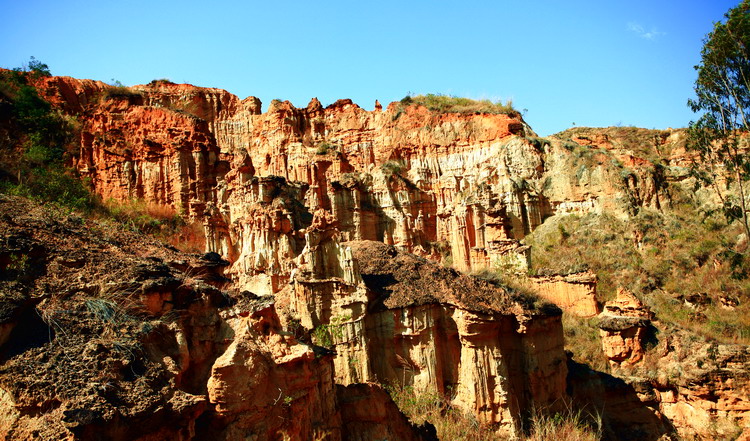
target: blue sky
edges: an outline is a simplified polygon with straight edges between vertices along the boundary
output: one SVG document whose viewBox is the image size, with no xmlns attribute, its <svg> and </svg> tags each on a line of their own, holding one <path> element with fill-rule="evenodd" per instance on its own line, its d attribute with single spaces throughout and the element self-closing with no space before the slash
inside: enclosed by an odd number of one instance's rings
<svg viewBox="0 0 750 441">
<path fill-rule="evenodd" d="M 33 56 L 49 65 L 53 74 L 109 81 L 113 78 L 127 85 L 142 84 L 158 78 L 227 90 L 241 97 L 258 96 L 266 106 L 274 98 L 287 99 L 300 108 L 317 96 L 325 106 L 340 98 L 350 98 L 367 110 L 372 109 L 376 98 L 385 104 L 411 93 L 443 93 L 477 98 L 512 99 L 517 109 L 524 109 L 527 122 L 542 136 L 573 126 L 633 125 L 650 128 L 683 127 L 694 117 L 685 104 L 691 96 L 703 38 L 738 0 L 526 1 L 323 1 L 166 1 L 0 0 L 4 20 L 0 30 L 0 67 L 12 68 L 22 65 Z"/>
</svg>

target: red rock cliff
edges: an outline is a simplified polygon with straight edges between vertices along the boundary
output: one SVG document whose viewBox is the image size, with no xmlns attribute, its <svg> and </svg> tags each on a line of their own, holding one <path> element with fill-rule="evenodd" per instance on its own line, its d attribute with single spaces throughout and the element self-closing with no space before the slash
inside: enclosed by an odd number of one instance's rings
<svg viewBox="0 0 750 441">
<path fill-rule="evenodd" d="M 232 262 L 227 272 L 238 289 L 276 296 L 307 331 L 336 326 L 333 377 L 342 384 L 385 378 L 424 389 L 451 390 L 454 405 L 474 412 L 480 420 L 511 434 L 532 402 L 552 404 L 564 395 L 565 368 L 559 316 L 462 302 L 460 298 L 434 298 L 418 305 L 407 302 L 387 304 L 367 278 L 374 274 L 360 267 L 367 254 L 355 258 L 356 242 L 372 240 L 463 270 L 503 267 L 524 271 L 528 265 L 529 249 L 518 242 L 550 215 L 643 205 L 658 207 L 664 195 L 660 178 L 646 167 L 624 177 L 619 163 L 638 159 L 613 147 L 606 136 L 602 139 L 579 133 L 537 139 L 520 117 L 506 115 L 437 113 L 420 106 L 392 103 L 384 110 L 367 111 L 345 99 L 324 108 L 315 98 L 302 110 L 275 100 L 263 114 L 258 100 L 252 97 L 242 100 L 224 91 L 161 82 L 120 90 L 95 82 L 55 77 L 41 80 L 40 86 L 50 100 L 81 122 L 81 150 L 76 166 L 103 198 L 139 198 L 174 209 L 205 225 L 207 251 L 216 251 Z M 255 404 L 236 399 L 230 377 L 240 371 L 248 375 L 256 366 L 255 351 L 238 343 L 221 356 L 212 370 L 213 399 L 220 416 L 232 419 Z M 272 352 L 264 358 L 284 365 L 283 356 Z M 587 289 L 583 296 L 596 310 L 596 301 Z M 580 292 L 564 294 L 574 304 Z"/>
<path fill-rule="evenodd" d="M 591 189 L 593 183 L 608 181 L 606 168 L 591 177 L 572 176 L 567 165 L 573 155 L 556 143 L 540 143 L 520 118 L 506 115 L 434 113 L 421 106 L 393 103 L 385 110 L 365 111 L 349 100 L 341 100 L 324 109 L 314 98 L 305 109 L 294 108 L 290 103 L 273 101 L 266 113 L 260 114 L 260 102 L 253 97 L 241 101 L 224 91 L 158 82 L 132 88 L 125 96 L 110 92 L 104 84 L 54 77 L 43 84 L 47 95 L 67 110 L 82 115 L 81 153 L 78 167 L 104 198 L 142 197 L 153 203 L 167 204 L 205 222 L 211 249 L 241 261 L 253 237 L 243 236 L 259 226 L 243 224 L 249 204 L 258 202 L 248 188 L 253 178 L 281 177 L 298 187 L 298 196 L 309 214 L 323 208 L 337 218 L 343 240 L 378 240 L 436 260 L 450 251 L 453 267 L 470 270 L 505 264 L 526 267 L 527 251 L 516 242 L 540 223 L 544 217 L 560 210 L 590 210 L 609 203 L 628 188 Z M 306 227 L 305 223 L 291 225 L 294 232 Z M 288 270 L 280 267 L 278 276 L 288 276 Z M 226 234 L 233 230 L 244 230 L 243 234 Z"/>
</svg>

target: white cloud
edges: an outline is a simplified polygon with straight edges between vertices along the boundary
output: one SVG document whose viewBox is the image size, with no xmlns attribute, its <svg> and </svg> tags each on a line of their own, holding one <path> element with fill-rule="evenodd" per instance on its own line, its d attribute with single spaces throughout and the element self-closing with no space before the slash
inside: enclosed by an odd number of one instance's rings
<svg viewBox="0 0 750 441">
<path fill-rule="evenodd" d="M 667 34 L 664 32 L 662 32 L 653 27 L 648 31 L 641 25 L 632 21 L 627 24 L 628 29 L 639 37 L 650 40 L 654 40 L 657 38 Z"/>
</svg>

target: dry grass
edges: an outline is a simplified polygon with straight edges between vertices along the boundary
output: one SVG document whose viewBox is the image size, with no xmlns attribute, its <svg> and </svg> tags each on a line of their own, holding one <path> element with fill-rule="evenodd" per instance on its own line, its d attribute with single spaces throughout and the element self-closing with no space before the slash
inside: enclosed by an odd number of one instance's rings
<svg viewBox="0 0 750 441">
<path fill-rule="evenodd" d="M 613 298 L 618 287 L 628 288 L 649 305 L 662 321 L 675 323 L 721 342 L 750 344 L 750 261 L 739 243 L 741 228 L 737 223 L 728 224 L 721 214 L 701 212 L 686 204 L 664 213 L 644 209 L 626 221 L 607 213 L 582 216 L 562 216 L 549 219 L 524 240 L 531 246 L 533 271 L 539 273 L 568 273 L 576 270 L 589 269 L 596 273 L 599 279 L 598 292 L 603 301 Z M 695 309 L 686 305 L 683 298 L 704 292 L 710 300 L 708 304 Z M 722 307 L 722 299 L 734 299 L 739 303 L 734 309 Z"/>
<path fill-rule="evenodd" d="M 202 253 L 205 249 L 205 233 L 203 227 L 200 223 L 187 221 L 171 206 L 149 203 L 135 199 L 122 202 L 110 199 L 104 203 L 105 216 L 110 217 L 134 230 L 153 235 L 158 239 L 184 252 L 193 253 Z"/>
<path fill-rule="evenodd" d="M 436 428 L 439 439 L 443 440 L 466 441 L 478 441 L 500 439 L 490 430 L 479 425 L 474 417 L 451 407 L 445 398 L 436 392 L 416 392 L 413 387 L 389 386 L 387 389 L 394 401 L 402 412 L 414 423 L 420 425 L 426 422 L 432 423 Z"/>
<path fill-rule="evenodd" d="M 493 114 L 505 114 L 516 117 L 520 116 L 520 113 L 514 108 L 511 100 L 504 102 L 500 101 L 482 100 L 475 100 L 467 98 L 438 94 L 429 94 L 425 95 L 407 96 L 401 100 L 401 104 L 407 105 L 414 104 L 422 105 L 432 111 L 442 113 L 480 114 L 484 113 Z"/>
<path fill-rule="evenodd" d="M 598 441 L 602 439 L 602 422 L 599 416 L 586 415 L 581 411 L 577 411 L 568 406 L 566 410 L 561 413 L 550 414 L 540 413 L 535 413 L 532 417 L 532 426 L 530 434 L 525 440 L 530 441 Z"/>
<path fill-rule="evenodd" d="M 432 423 L 436 428 L 439 439 L 455 441 L 504 441 L 510 439 L 493 432 L 490 428 L 481 426 L 473 416 L 451 407 L 447 400 L 436 392 L 417 392 L 411 386 L 402 387 L 386 387 L 394 401 L 403 413 L 415 424 Z M 542 412 L 535 412 L 530 421 L 532 427 L 525 431 L 529 435 L 519 439 L 531 441 L 597 441 L 601 439 L 601 419 L 595 416 L 591 417 L 580 411 L 575 411 L 569 405 L 564 412 L 549 414 Z"/>
<path fill-rule="evenodd" d="M 190 253 L 203 253 L 206 249 L 206 240 L 204 226 L 197 222 L 189 222 L 179 227 L 170 234 L 163 238 L 165 242 L 173 246 L 183 252 Z"/>
<path fill-rule="evenodd" d="M 140 199 L 132 199 L 124 201 L 118 201 L 113 199 L 109 199 L 103 204 L 111 217 L 121 222 L 126 223 L 137 229 L 142 231 L 160 227 L 163 223 L 175 222 L 179 216 L 173 207 L 165 205 L 152 203 L 148 203 Z"/>
<path fill-rule="evenodd" d="M 598 326 L 598 318 L 582 318 L 569 313 L 563 313 L 562 320 L 565 339 L 565 349 L 572 352 L 576 361 L 588 364 L 592 369 L 603 372 L 609 372 L 609 365 L 606 357 L 603 352 L 601 338 Z"/>
<path fill-rule="evenodd" d="M 544 298 L 539 296 L 534 287 L 529 281 L 527 275 L 517 273 L 515 268 L 511 268 L 499 266 L 494 270 L 484 269 L 470 273 L 470 275 L 487 281 L 503 289 L 509 293 L 512 300 L 526 308 L 533 311 L 547 311 L 552 312 L 550 308 L 557 309 L 558 307 Z"/>
<path fill-rule="evenodd" d="M 717 340 L 723 343 L 750 344 L 750 306 L 747 302 L 739 305 L 732 309 L 726 309 L 718 305 L 709 305 L 704 308 L 695 309 L 688 306 L 682 301 L 664 293 L 653 293 L 645 298 L 652 308 L 658 312 L 658 318 L 663 321 L 677 323 L 682 327 L 708 339 Z"/>
</svg>

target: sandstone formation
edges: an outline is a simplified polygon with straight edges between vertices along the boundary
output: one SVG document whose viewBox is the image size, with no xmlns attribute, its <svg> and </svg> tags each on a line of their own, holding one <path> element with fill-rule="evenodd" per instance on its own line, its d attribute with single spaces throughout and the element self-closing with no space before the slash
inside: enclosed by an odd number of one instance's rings
<svg viewBox="0 0 750 441">
<path fill-rule="evenodd" d="M 606 303 L 599 322 L 600 332 L 604 352 L 613 367 L 632 365 L 642 360 L 645 352 L 644 344 L 648 330 L 651 325 L 650 320 L 653 316 L 649 309 L 636 297 L 625 289 L 620 288 L 616 298 L 612 301 Z"/>
<path fill-rule="evenodd" d="M 655 316 L 639 299 L 625 289 L 619 289 L 617 298 L 605 304 L 600 320 L 600 325 L 603 349 L 615 374 L 628 383 L 619 386 L 629 398 L 622 406 L 634 408 L 641 404 L 653 410 L 652 417 L 643 418 L 650 423 L 643 430 L 651 435 L 671 431 L 662 427 L 668 423 L 681 437 L 703 439 L 732 439 L 750 424 L 750 351 L 746 346 L 722 344 L 703 340 L 682 330 L 673 329 L 654 347 L 647 350 L 647 340 L 656 340 L 652 334 L 660 331 L 651 324 Z M 622 425 L 630 424 L 632 419 L 620 417 Z M 664 329 L 665 324 L 657 324 Z"/>
<path fill-rule="evenodd" d="M 354 441 L 364 441 L 386 439 L 410 441 L 427 440 L 432 441 L 437 439 L 434 428 L 429 426 L 418 427 L 416 434 L 413 426 L 404 416 L 390 399 L 381 387 L 371 384 L 354 384 L 347 386 L 337 385 L 337 397 L 341 407 L 342 418 L 344 422 L 342 430 L 342 439 Z M 387 425 L 382 423 L 388 421 Z"/>
<path fill-rule="evenodd" d="M 609 396 L 616 395 L 620 398 L 607 401 L 610 411 L 604 412 L 611 421 L 611 427 L 631 427 L 635 424 L 641 425 L 643 436 L 632 439 L 657 439 L 660 434 L 674 433 L 683 439 L 735 439 L 750 426 L 750 369 L 750 353 L 746 346 L 721 344 L 702 341 L 683 331 L 673 331 L 665 340 L 645 354 L 643 360 L 634 364 L 620 363 L 615 372 L 618 378 L 598 379 L 600 389 L 595 392 L 585 390 L 584 382 L 576 382 L 580 400 L 591 403 L 593 395 Z M 640 415 L 639 419 L 632 418 L 635 412 Z"/>
<path fill-rule="evenodd" d="M 281 327 L 272 297 L 258 297 L 248 293 L 218 289 L 228 282 L 221 274 L 228 263 L 212 253 L 202 257 L 181 255 L 151 239 L 122 230 L 119 225 L 88 220 L 4 196 L 0 200 L 0 240 L 7 246 L 0 250 L 0 317 L 4 334 L 0 352 L 0 438 L 18 440 L 46 439 L 177 440 L 209 439 L 306 440 L 374 439 L 385 435 L 407 440 L 433 439 L 427 427 L 418 431 L 401 416 L 388 396 L 375 385 L 369 385 L 369 393 L 335 386 L 332 356 L 315 352 L 311 346 L 302 344 Z M 348 435 L 355 430 L 359 438 Z"/>
<path fill-rule="evenodd" d="M 563 341 L 559 310 L 551 306 L 543 311 L 530 308 L 524 298 L 515 298 L 504 289 L 397 250 L 394 246 L 372 241 L 338 242 L 333 218 L 319 210 L 305 233 L 306 245 L 299 257 L 291 281 L 277 294 L 280 304 L 289 304 L 283 316 L 311 332 L 316 342 L 333 350 L 336 383 L 345 384 L 373 381 L 400 386 L 412 386 L 416 391 L 435 392 L 451 399 L 453 405 L 475 415 L 479 421 L 504 434 L 517 434 L 521 424 L 520 417 L 535 405 L 555 408 L 565 394 Z"/>
<path fill-rule="evenodd" d="M 599 319 L 603 344 L 613 375 L 591 371 L 564 357 L 559 310 L 456 272 L 491 271 L 526 273 L 532 255 L 522 239 L 550 216 L 611 211 L 624 218 L 644 207 L 659 209 L 671 202 L 670 184 L 689 179 L 683 131 L 652 131 L 630 128 L 572 129 L 542 140 L 516 115 L 437 113 L 415 104 L 393 103 L 367 111 L 345 99 L 324 108 L 316 98 L 303 109 L 275 99 L 263 114 L 258 98 L 240 99 L 224 91 L 160 81 L 130 88 L 115 88 L 99 82 L 52 76 L 37 81 L 47 99 L 80 122 L 80 151 L 74 165 L 103 199 L 141 199 L 203 224 L 209 258 L 199 262 L 150 247 L 131 247 L 145 272 L 118 273 L 98 267 L 98 274 L 121 275 L 125 283 L 104 277 L 104 286 L 47 287 L 49 275 L 30 273 L 31 280 L 17 280 L 28 292 L 4 295 L 0 316 L 3 379 L 19 379 L 31 368 L 48 372 L 39 385 L 0 383 L 0 430 L 28 440 L 47 430 L 86 438 L 103 429 L 114 439 L 234 439 L 240 437 L 308 439 L 426 438 L 431 430 L 411 427 L 372 382 L 412 386 L 419 391 L 435 391 L 501 434 L 517 434 L 534 406 L 560 406 L 566 394 L 601 411 L 611 439 L 658 439 L 663 435 L 729 438 L 737 420 L 748 426 L 747 347 L 694 341 L 653 334 L 665 328 L 624 290 Z M 586 274 L 528 278 L 540 295 L 572 313 L 590 318 L 599 312 L 595 279 Z M 73 272 L 91 266 L 92 257 L 83 251 L 64 258 L 51 247 L 20 235 L 14 246 L 33 263 L 70 282 Z M 108 320 L 111 296 L 124 293 L 155 331 Z M 94 373 L 68 391 L 56 385 L 69 377 L 53 367 L 71 354 L 64 345 L 75 348 L 77 368 Z M 49 323 L 69 324 L 84 331 L 129 338 L 95 343 L 72 340 Z M 58 305 L 40 293 L 56 289 L 68 296 Z M 104 240 L 100 251 L 124 246 L 120 236 Z M 0 257 L 4 270 L 16 264 L 7 253 Z M 30 333 L 30 341 L 15 347 L 19 335 Z M 75 310 L 84 325 L 63 315 Z M 44 320 L 33 319 L 32 311 L 42 311 Z M 141 392 L 146 398 L 136 405 L 133 398 Z"/>
<path fill-rule="evenodd" d="M 344 99 L 325 108 L 314 98 L 304 110 L 275 100 L 262 115 L 257 98 L 241 100 L 224 91 L 156 81 L 119 95 L 104 84 L 61 77 L 39 80 L 45 95 L 71 113 L 81 114 L 81 152 L 77 166 L 104 198 L 143 198 L 152 203 L 164 204 L 205 223 L 209 250 L 247 262 L 258 238 L 250 230 L 261 228 L 243 205 L 256 203 L 260 188 L 250 189 L 258 179 L 275 178 L 293 187 L 307 214 L 324 208 L 338 220 L 342 240 L 377 240 L 438 261 L 449 255 L 453 266 L 464 271 L 508 266 L 523 271 L 528 265 L 528 250 L 517 242 L 547 217 L 556 213 L 585 212 L 619 205 L 622 201 L 659 206 L 663 189 L 658 176 L 651 176 L 645 166 L 638 176 L 621 176 L 618 164 L 628 159 L 618 152 L 582 150 L 565 137 L 540 141 L 518 116 L 484 114 L 468 115 L 432 112 L 421 106 L 393 103 L 384 110 L 367 111 Z M 290 267 L 269 267 L 265 277 L 279 280 L 289 277 Z M 269 237 L 271 248 L 283 248 L 288 239 Z M 295 233 L 307 227 L 304 223 L 290 226 Z M 584 142 L 583 134 L 573 138 Z"/>
<path fill-rule="evenodd" d="M 580 273 L 575 273 L 567 275 L 541 276 L 528 277 L 528 281 L 531 289 L 547 300 L 559 306 L 565 311 L 581 317 L 593 317 L 601 312 L 601 307 L 596 294 L 596 274 L 587 271 Z"/>
<path fill-rule="evenodd" d="M 454 405 L 476 415 L 479 421 L 506 433 L 516 433 L 521 422 L 518 418 L 534 406 L 555 407 L 564 395 L 564 355 L 559 310 L 551 305 L 546 309 L 536 310 L 524 304 L 525 299 L 515 297 L 504 289 L 404 253 L 380 242 L 359 241 L 344 244 L 353 249 L 353 257 L 359 264 L 366 296 L 352 299 L 366 304 L 332 305 L 330 314 L 334 317 L 345 317 L 345 321 L 329 321 L 341 332 L 332 334 L 332 343 L 338 355 L 335 360 L 338 380 L 343 383 L 366 380 L 413 386 L 417 390 L 435 391 L 451 398 Z M 307 311 L 298 311 L 305 318 Z"/>
</svg>

